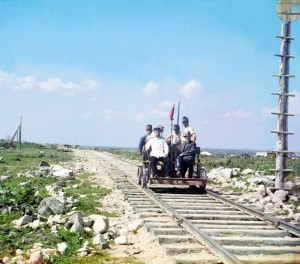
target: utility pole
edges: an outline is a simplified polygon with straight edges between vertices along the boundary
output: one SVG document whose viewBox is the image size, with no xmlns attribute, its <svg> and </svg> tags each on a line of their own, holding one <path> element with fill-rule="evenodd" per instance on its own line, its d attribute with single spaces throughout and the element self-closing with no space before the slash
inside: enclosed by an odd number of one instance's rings
<svg viewBox="0 0 300 264">
<path fill-rule="evenodd" d="M 288 149 L 288 135 L 292 135 L 294 134 L 288 131 L 288 117 L 293 115 L 288 113 L 289 97 L 293 97 L 294 95 L 289 93 L 289 78 L 296 76 L 289 74 L 289 66 L 290 58 L 295 58 L 290 55 L 290 43 L 293 39 L 290 34 L 291 30 L 291 22 L 297 20 L 300 14 L 300 0 L 279 0 L 277 7 L 277 13 L 280 18 L 286 22 L 282 26 L 281 35 L 276 37 L 281 39 L 281 53 L 274 55 L 280 57 L 280 73 L 273 76 L 279 77 L 279 91 L 271 94 L 278 96 L 278 112 L 271 113 L 278 116 L 277 125 L 277 131 L 270 131 L 277 134 L 276 151 L 275 149 L 276 157 L 276 166 L 275 173 L 276 171 L 275 188 L 278 189 L 284 189 L 284 179 L 292 170 L 288 168 L 288 156 L 291 153 Z"/>
<path fill-rule="evenodd" d="M 22 129 L 22 115 L 20 119 L 19 135 L 19 148 L 21 151 L 21 143 Z"/>
</svg>

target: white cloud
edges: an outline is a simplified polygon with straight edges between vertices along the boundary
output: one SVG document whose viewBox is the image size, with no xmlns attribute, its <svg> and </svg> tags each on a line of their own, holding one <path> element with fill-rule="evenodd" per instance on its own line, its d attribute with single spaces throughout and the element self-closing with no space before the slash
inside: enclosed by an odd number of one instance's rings
<svg viewBox="0 0 300 264">
<path fill-rule="evenodd" d="M 0 87 L 13 89 L 17 90 L 28 89 L 37 89 L 46 92 L 56 92 L 54 91 L 60 92 L 65 95 L 71 95 L 77 92 L 84 92 L 88 90 L 95 89 L 100 86 L 96 80 L 87 79 L 84 80 L 79 83 L 71 82 L 72 81 L 66 82 L 59 78 L 49 77 L 46 81 L 41 81 L 37 80 L 34 76 L 19 77 L 13 74 L 9 74 L 4 72 L 0 69 Z"/>
<path fill-rule="evenodd" d="M 255 115 L 255 114 L 249 111 L 237 110 L 239 111 L 231 112 L 226 112 L 224 116 L 226 118 L 243 119 L 249 119 L 254 117 Z"/>
<path fill-rule="evenodd" d="M 101 114 L 105 116 L 104 117 L 108 120 L 112 120 L 111 119 L 122 117 L 127 115 L 126 114 L 122 112 L 115 111 L 110 109 L 105 108 L 105 110 L 104 108 Z"/>
<path fill-rule="evenodd" d="M 87 113 L 82 114 L 81 117 L 83 119 L 89 119 L 91 115 L 88 111 Z"/>
<path fill-rule="evenodd" d="M 151 120 L 156 119 L 156 118 L 163 119 L 169 116 L 171 110 L 174 103 L 174 102 L 167 100 L 161 103 L 156 107 L 145 113 L 139 113 L 136 118 L 137 121 L 140 122 L 147 120 Z"/>
<path fill-rule="evenodd" d="M 145 119 L 145 114 L 141 113 L 139 113 L 136 118 L 137 121 L 139 122 L 143 122 Z"/>
<path fill-rule="evenodd" d="M 160 108 L 165 109 L 170 109 L 171 110 L 174 104 L 174 102 L 167 100 L 163 101 L 159 106 Z"/>
<path fill-rule="evenodd" d="M 189 98 L 198 94 L 203 90 L 202 84 L 198 82 L 195 80 L 190 80 L 184 85 L 180 87 L 180 94 L 181 94 L 186 97 Z"/>
<path fill-rule="evenodd" d="M 295 90 L 294 90 L 290 93 L 295 94 L 295 97 L 290 97 L 289 104 L 289 112 L 290 114 L 299 115 L 300 113 L 300 92 L 299 92 Z"/>
<path fill-rule="evenodd" d="M 266 106 L 262 108 L 262 116 L 265 117 L 269 117 L 274 116 L 270 113 L 273 112 L 277 112 L 277 108 L 273 108 L 267 107 Z"/>
<path fill-rule="evenodd" d="M 143 89 L 143 93 L 148 94 L 146 95 L 151 95 L 156 93 L 158 91 L 159 85 L 156 83 L 152 81 L 152 82 L 147 83 L 145 87 Z"/>
</svg>

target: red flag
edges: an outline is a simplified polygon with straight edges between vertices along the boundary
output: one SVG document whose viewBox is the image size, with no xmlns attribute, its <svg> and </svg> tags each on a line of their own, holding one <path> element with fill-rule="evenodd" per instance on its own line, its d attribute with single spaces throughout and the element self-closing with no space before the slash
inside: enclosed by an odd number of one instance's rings
<svg viewBox="0 0 300 264">
<path fill-rule="evenodd" d="M 170 113 L 170 120 L 173 120 L 174 110 L 175 102 Z"/>
</svg>

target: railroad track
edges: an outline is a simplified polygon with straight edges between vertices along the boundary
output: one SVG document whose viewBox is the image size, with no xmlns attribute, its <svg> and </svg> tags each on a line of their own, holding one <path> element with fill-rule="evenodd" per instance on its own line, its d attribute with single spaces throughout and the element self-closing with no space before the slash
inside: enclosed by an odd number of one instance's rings
<svg viewBox="0 0 300 264">
<path fill-rule="evenodd" d="M 152 186 L 148 189 L 141 188 L 137 183 L 137 165 L 116 158 L 111 154 L 99 152 L 90 152 L 90 155 L 97 155 L 105 164 L 107 170 L 115 182 L 117 187 L 122 190 L 130 204 L 143 220 L 147 229 L 165 249 L 165 255 L 174 255 L 174 263 L 300 263 L 300 228 L 275 217 L 265 214 L 252 207 L 234 202 L 234 197 L 228 197 L 224 195 L 219 195 L 209 191 L 205 194 L 200 194 L 187 188 L 177 188 L 173 186 L 166 187 Z M 213 254 L 209 259 L 205 254 L 205 262 L 202 258 L 206 249 Z"/>
</svg>

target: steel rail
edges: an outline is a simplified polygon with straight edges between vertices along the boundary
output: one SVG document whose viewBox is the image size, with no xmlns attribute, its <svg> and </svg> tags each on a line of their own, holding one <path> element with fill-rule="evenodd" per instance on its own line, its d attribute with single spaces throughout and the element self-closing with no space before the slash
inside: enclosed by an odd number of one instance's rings
<svg viewBox="0 0 300 264">
<path fill-rule="evenodd" d="M 159 198 L 151 191 L 149 189 L 143 188 L 135 182 L 129 174 L 123 171 L 118 168 L 122 173 L 126 175 L 127 180 L 134 185 L 141 189 L 144 194 L 148 196 L 148 197 L 162 208 L 174 218 L 176 218 L 182 227 L 183 227 L 194 237 L 202 244 L 207 247 L 208 250 L 214 255 L 218 257 L 226 264 L 243 264 L 243 262 L 237 258 L 229 251 L 216 241 L 211 238 L 203 231 L 193 224 L 187 219 L 173 209 L 166 203 Z"/>
<path fill-rule="evenodd" d="M 202 244 L 207 247 L 208 250 L 214 255 L 218 257 L 226 264 L 242 264 L 245 263 L 235 257 L 236 256 L 226 249 L 220 244 L 216 241 L 211 238 L 203 231 L 193 224 L 187 219 L 173 209 L 159 198 L 151 191 L 149 189 L 143 188 L 139 185 L 134 180 L 131 175 L 119 168 L 114 166 L 118 170 L 123 173 L 123 174 L 129 182 L 139 188 L 145 195 L 162 208 L 174 218 L 176 218 L 181 226 L 183 227 L 194 237 Z M 115 158 L 112 154 L 111 157 Z M 125 159 L 124 162 L 128 162 Z"/>
<path fill-rule="evenodd" d="M 193 224 L 187 219 L 173 209 L 159 198 L 153 194 L 153 192 L 148 189 L 143 189 L 143 192 L 151 199 L 158 204 L 166 211 L 179 221 L 180 225 L 183 227 L 194 237 L 202 244 L 206 246 L 210 252 L 216 256 L 220 257 L 224 263 L 233 264 L 242 264 L 243 262 L 238 259 L 229 251 L 216 241 L 211 238 L 203 231 Z"/>
<path fill-rule="evenodd" d="M 271 216 L 252 208 L 237 203 L 226 198 L 220 196 L 210 191 L 207 191 L 207 195 L 216 199 L 223 203 L 224 203 L 238 210 L 243 211 L 253 216 L 254 216 L 263 221 L 271 222 L 275 227 L 285 230 L 294 235 L 300 237 L 300 228 L 297 228 L 297 227 L 290 224 L 285 221 L 275 217 Z"/>
</svg>

